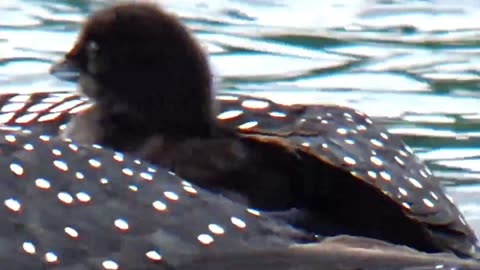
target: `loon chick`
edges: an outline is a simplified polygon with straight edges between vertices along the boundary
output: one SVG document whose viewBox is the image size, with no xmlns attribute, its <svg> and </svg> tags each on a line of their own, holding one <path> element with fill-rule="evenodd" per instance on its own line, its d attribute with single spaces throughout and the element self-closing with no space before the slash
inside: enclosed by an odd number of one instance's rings
<svg viewBox="0 0 480 270">
<path fill-rule="evenodd" d="M 268 108 L 286 112 L 284 119 L 275 118 L 265 110 L 248 110 L 243 102 L 251 98 L 239 96 L 214 102 L 211 73 L 206 55 L 186 27 L 173 15 L 167 13 L 155 5 L 143 3 L 124 3 L 103 9 L 91 15 L 81 31 L 75 45 L 66 55 L 64 60 L 52 68 L 52 73 L 69 80 L 77 80 L 81 92 L 93 100 L 94 107 L 75 116 L 63 136 L 82 143 L 96 143 L 120 151 L 132 153 L 168 169 L 204 188 L 218 192 L 260 210 L 283 212 L 295 208 L 294 215 L 278 215 L 293 225 L 323 235 L 347 234 L 370 237 L 408 246 L 427 252 L 450 251 L 465 257 L 478 257 L 477 238 L 454 205 L 447 199 L 438 181 L 429 171 L 403 144 L 400 140 L 373 123 L 368 117 L 351 109 L 334 106 L 283 106 L 262 100 Z M 230 100 L 245 111 L 245 115 L 215 115 L 222 105 L 228 106 Z M 349 145 L 347 139 L 356 143 Z M 425 199 L 435 206 L 426 204 Z"/>
</svg>

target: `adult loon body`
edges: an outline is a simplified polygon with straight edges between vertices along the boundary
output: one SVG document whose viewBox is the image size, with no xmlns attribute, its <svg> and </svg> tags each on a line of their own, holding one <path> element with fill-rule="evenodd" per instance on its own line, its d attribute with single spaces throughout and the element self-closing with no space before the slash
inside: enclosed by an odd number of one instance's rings
<svg viewBox="0 0 480 270">
<path fill-rule="evenodd" d="M 353 237 L 312 238 L 311 234 L 296 230 L 285 224 L 199 187 L 176 176 L 171 172 L 134 158 L 99 146 L 81 146 L 71 142 L 25 130 L 13 131 L 11 127 L 0 127 L 0 169 L 2 173 L 0 196 L 2 204 L 0 208 L 0 268 L 12 270 L 43 270 L 47 269 L 70 270 L 148 269 L 153 270 L 224 269 L 243 270 L 266 269 L 312 269 L 352 270 L 357 269 L 384 270 L 417 269 L 421 270 L 456 269 L 480 269 L 480 264 L 474 261 L 460 260 L 451 255 L 431 255 L 373 240 Z"/>
<path fill-rule="evenodd" d="M 291 209 L 297 209 L 294 215 L 279 216 L 297 227 L 323 235 L 345 234 L 370 237 L 408 246 L 427 252 L 450 251 L 465 257 L 478 257 L 477 239 L 456 207 L 448 200 L 437 180 L 400 140 L 372 122 L 368 117 L 351 109 L 332 106 L 284 106 L 261 100 L 240 96 L 213 100 L 211 76 L 206 57 L 198 44 L 178 19 L 152 4 L 119 4 L 94 13 L 83 28 L 73 49 L 51 71 L 59 77 L 78 80 L 80 90 L 94 102 L 93 107 L 73 117 L 64 136 L 85 144 L 94 143 L 132 154 L 171 170 L 180 176 L 200 186 L 261 210 L 284 212 Z"/>
</svg>

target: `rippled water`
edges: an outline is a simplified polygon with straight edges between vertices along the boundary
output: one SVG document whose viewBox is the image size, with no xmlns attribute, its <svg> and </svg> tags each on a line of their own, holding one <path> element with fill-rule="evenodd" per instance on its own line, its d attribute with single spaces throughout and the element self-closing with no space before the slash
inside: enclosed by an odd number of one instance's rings
<svg viewBox="0 0 480 270">
<path fill-rule="evenodd" d="M 292 1 L 270 0 L 214 0 L 204 1 L 171 0 L 162 2 L 166 8 L 175 12 L 191 27 L 209 51 L 214 68 L 219 81 L 218 90 L 259 95 L 284 103 L 323 103 L 347 105 L 367 113 L 387 125 L 390 131 L 401 135 L 405 140 L 445 183 L 474 227 L 480 232 L 480 125 L 480 4 L 477 0 L 408 1 L 338 0 L 323 1 L 303 0 Z M 47 74 L 48 67 L 69 49 L 86 14 L 104 5 L 109 1 L 53 1 L 1 0 L 0 5 L 0 82 L 2 92 L 20 92 L 74 90 L 74 85 L 55 80 Z"/>
</svg>

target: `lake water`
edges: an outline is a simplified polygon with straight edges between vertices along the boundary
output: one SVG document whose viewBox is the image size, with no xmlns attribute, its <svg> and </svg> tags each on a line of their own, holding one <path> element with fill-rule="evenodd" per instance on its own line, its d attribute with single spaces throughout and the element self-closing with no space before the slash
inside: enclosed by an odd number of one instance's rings
<svg viewBox="0 0 480 270">
<path fill-rule="evenodd" d="M 161 2 L 165 8 L 178 14 L 195 33 L 208 50 L 218 81 L 218 91 L 226 91 L 264 96 L 283 103 L 314 103 L 346 105 L 367 113 L 386 125 L 392 133 L 399 134 L 443 181 L 472 225 L 480 233 L 480 21 L 480 2 L 476 0 L 432 0 L 414 1 L 332 0 L 326 1 L 304 0 L 207 0 L 203 1 L 171 0 Z M 106 5 L 110 1 L 96 1 L 0 0 L 0 92 L 62 91 L 75 89 L 73 85 L 56 80 L 47 74 L 49 66 L 66 52 L 74 41 L 81 22 L 92 11 Z"/>
</svg>

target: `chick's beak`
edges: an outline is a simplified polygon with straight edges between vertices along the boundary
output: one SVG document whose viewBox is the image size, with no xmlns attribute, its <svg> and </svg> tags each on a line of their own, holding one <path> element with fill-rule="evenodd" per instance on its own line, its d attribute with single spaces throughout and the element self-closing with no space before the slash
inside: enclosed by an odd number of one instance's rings
<svg viewBox="0 0 480 270">
<path fill-rule="evenodd" d="M 77 64 L 73 60 L 69 59 L 65 59 L 53 65 L 50 69 L 50 74 L 61 80 L 76 82 L 78 79 L 80 74 L 80 70 Z"/>
</svg>

